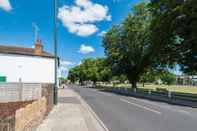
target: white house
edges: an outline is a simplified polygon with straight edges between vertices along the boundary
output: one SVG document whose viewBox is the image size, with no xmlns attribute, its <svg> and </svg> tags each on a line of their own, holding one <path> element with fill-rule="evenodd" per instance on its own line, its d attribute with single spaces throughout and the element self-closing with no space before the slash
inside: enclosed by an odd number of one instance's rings
<svg viewBox="0 0 197 131">
<path fill-rule="evenodd" d="M 55 56 L 43 50 L 43 46 L 41 42 L 41 40 L 37 40 L 37 41 L 34 48 L 31 48 L 17 47 L 0 45 L 0 81 L 3 82 L 14 82 L 35 83 L 54 83 L 55 81 L 55 76 L 54 78 L 55 72 Z"/>
</svg>

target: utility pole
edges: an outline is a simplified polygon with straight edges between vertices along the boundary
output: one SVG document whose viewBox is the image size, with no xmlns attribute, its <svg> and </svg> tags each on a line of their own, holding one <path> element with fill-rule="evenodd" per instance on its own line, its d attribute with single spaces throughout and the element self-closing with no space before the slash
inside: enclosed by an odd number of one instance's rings
<svg viewBox="0 0 197 131">
<path fill-rule="evenodd" d="M 58 22 L 57 16 L 58 10 L 58 0 L 54 0 L 54 47 L 55 63 L 55 78 L 54 93 L 54 104 L 57 105 L 58 101 L 58 82 L 57 78 L 58 62 L 58 57 L 57 53 L 58 45 L 58 24 L 57 26 Z"/>
</svg>

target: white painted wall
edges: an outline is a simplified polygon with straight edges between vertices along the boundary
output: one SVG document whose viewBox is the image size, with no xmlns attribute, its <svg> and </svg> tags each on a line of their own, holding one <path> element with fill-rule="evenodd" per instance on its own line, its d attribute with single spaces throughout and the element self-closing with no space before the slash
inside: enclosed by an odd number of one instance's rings
<svg viewBox="0 0 197 131">
<path fill-rule="evenodd" d="M 13 55 L 9 54 L 10 55 L 4 54 L 0 54 L 0 76 L 6 76 L 7 78 L 7 82 L 19 82 L 21 78 L 22 83 L 23 82 L 28 83 L 54 83 L 55 65 L 55 60 L 51 58 L 40 57 L 34 56 Z"/>
</svg>

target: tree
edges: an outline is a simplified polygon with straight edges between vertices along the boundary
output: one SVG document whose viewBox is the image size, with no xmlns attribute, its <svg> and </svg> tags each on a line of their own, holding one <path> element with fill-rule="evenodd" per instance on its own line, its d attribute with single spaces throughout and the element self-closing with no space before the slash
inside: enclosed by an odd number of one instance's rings
<svg viewBox="0 0 197 131">
<path fill-rule="evenodd" d="M 83 71 L 86 77 L 87 82 L 88 80 L 93 82 L 95 84 L 98 79 L 98 69 L 97 64 L 95 59 L 91 58 L 86 58 L 88 59 L 84 59 L 82 62 L 81 66 L 83 69 Z"/>
<path fill-rule="evenodd" d="M 143 87 L 144 87 L 144 83 L 150 83 L 154 83 L 158 77 L 157 73 L 158 75 L 158 72 L 153 70 L 150 70 L 146 72 L 141 76 L 140 82 L 142 82 L 143 83 Z"/>
<path fill-rule="evenodd" d="M 105 82 L 106 82 L 110 81 L 112 77 L 112 73 L 111 68 L 108 63 L 106 59 L 104 58 L 99 58 L 96 60 L 98 71 L 98 81 Z"/>
<path fill-rule="evenodd" d="M 160 57 L 165 58 L 162 62 L 164 64 L 168 64 L 172 65 L 175 64 L 179 64 L 181 67 L 182 71 L 186 73 L 193 74 L 197 72 L 197 16 L 197 1 L 195 0 L 151 0 L 150 6 L 151 10 L 153 13 L 153 19 L 151 27 L 152 31 L 152 42 L 158 45 L 159 45 L 163 46 L 163 50 L 161 50 Z"/>
<path fill-rule="evenodd" d="M 172 73 L 171 73 L 168 71 L 164 71 L 160 74 L 160 78 L 164 84 L 170 85 L 175 83 L 176 79 L 176 75 Z"/>
<path fill-rule="evenodd" d="M 112 66 L 112 69 L 115 74 L 122 74 L 126 75 L 133 88 L 137 88 L 137 83 L 140 79 L 140 76 L 146 72 L 152 65 L 155 61 L 156 56 L 157 58 L 156 52 L 157 54 L 161 46 L 155 46 L 151 43 L 150 38 L 150 27 L 152 16 L 151 17 L 151 12 L 148 10 L 147 3 L 141 3 L 137 5 L 136 5 L 133 10 L 124 21 L 122 24 L 114 26 L 107 32 L 103 39 L 103 45 L 105 49 L 105 52 L 109 61 Z"/>
<path fill-rule="evenodd" d="M 83 83 L 85 81 L 92 81 L 94 84 L 95 85 L 97 81 L 103 81 L 101 82 L 109 81 L 112 76 L 111 69 L 108 65 L 106 59 L 104 58 L 96 58 L 98 59 L 91 58 L 87 58 L 81 61 L 83 62 L 79 65 L 73 68 L 69 71 L 68 80 L 69 78 L 72 82 L 79 81 L 81 83 Z"/>
<path fill-rule="evenodd" d="M 63 77 L 59 77 L 58 80 L 59 78 L 59 83 L 60 85 L 63 84 L 67 83 L 67 78 Z"/>
<path fill-rule="evenodd" d="M 69 70 L 68 79 L 73 83 L 78 81 L 80 84 L 84 84 L 83 83 L 87 78 L 85 73 L 82 68 L 83 67 L 79 65 Z"/>
</svg>

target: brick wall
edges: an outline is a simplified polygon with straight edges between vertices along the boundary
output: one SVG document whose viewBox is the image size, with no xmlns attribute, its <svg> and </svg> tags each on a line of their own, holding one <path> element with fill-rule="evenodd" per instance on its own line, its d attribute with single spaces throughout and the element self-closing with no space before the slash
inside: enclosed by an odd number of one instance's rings
<svg viewBox="0 0 197 131">
<path fill-rule="evenodd" d="M 0 103 L 0 131 L 14 131 L 15 129 L 15 114 L 16 110 L 17 110 L 26 106 L 27 105 L 32 103 L 32 101 L 28 101 L 24 102 L 16 102 L 4 103 Z"/>
<path fill-rule="evenodd" d="M 54 91 L 53 88 L 54 90 L 54 85 L 52 84 L 42 84 L 42 97 L 45 97 L 47 102 L 47 113 L 50 112 L 54 105 L 53 102 L 54 104 L 54 96 L 53 98 L 54 94 L 53 95 Z"/>
<path fill-rule="evenodd" d="M 0 118 L 0 131 L 15 131 L 15 127 L 14 129 L 15 125 L 15 115 L 9 115 L 11 116 L 1 117 Z"/>
<path fill-rule="evenodd" d="M 11 102 L 5 103 L 0 103 L 0 131 L 22 131 L 33 121 L 39 118 L 43 118 L 50 112 L 53 107 L 53 84 L 41 84 L 41 91 L 40 98 L 36 100 L 31 101 Z"/>
<path fill-rule="evenodd" d="M 44 117 L 47 109 L 47 102 L 45 97 L 42 97 L 42 98 L 36 101 L 35 101 L 31 104 L 30 104 L 23 108 L 17 110 L 15 114 L 15 131 L 23 131 L 28 124 L 32 121 L 38 118 L 39 117 Z"/>
</svg>

